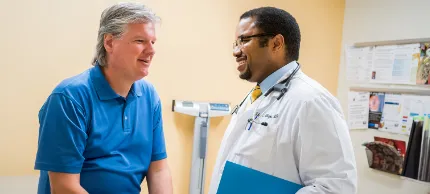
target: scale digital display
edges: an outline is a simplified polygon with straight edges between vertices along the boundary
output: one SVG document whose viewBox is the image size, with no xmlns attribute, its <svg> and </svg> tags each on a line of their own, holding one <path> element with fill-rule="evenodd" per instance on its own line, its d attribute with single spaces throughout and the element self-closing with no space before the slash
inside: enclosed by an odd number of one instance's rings
<svg viewBox="0 0 430 194">
<path fill-rule="evenodd" d="M 210 103 L 210 109 L 212 110 L 223 111 L 227 111 L 228 113 L 229 109 L 229 105 L 228 104 L 216 103 Z"/>
<path fill-rule="evenodd" d="M 185 101 L 181 103 L 183 104 L 182 105 L 185 107 L 193 107 L 193 102 Z"/>
</svg>

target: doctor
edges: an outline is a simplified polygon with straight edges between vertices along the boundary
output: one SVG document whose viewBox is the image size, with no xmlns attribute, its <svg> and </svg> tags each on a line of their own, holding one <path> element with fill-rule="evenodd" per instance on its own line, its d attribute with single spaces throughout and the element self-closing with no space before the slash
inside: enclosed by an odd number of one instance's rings
<svg viewBox="0 0 430 194">
<path fill-rule="evenodd" d="M 300 41 L 301 37 L 299 27 L 293 16 L 281 9 L 270 7 L 263 7 L 248 11 L 241 16 L 236 33 L 237 40 L 234 44 L 233 54 L 238 64 L 237 68 L 240 73 L 240 78 L 252 82 L 256 82 L 256 86 L 250 92 L 234 112 L 221 144 L 211 181 L 209 194 L 216 194 L 226 161 L 235 163 L 287 180 L 303 185 L 302 189 L 296 193 L 301 194 L 354 194 L 357 190 L 357 174 L 355 158 L 348 129 L 339 102 L 325 88 L 302 72 L 297 61 L 299 56 Z M 282 93 L 277 89 L 288 88 L 287 93 Z"/>
</svg>

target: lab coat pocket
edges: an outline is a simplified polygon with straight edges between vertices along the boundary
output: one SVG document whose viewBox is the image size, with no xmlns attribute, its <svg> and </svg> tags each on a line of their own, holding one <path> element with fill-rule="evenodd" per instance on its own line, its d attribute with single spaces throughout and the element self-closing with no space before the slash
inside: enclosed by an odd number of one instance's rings
<svg viewBox="0 0 430 194">
<path fill-rule="evenodd" d="M 260 165 L 271 165 L 268 164 L 273 156 L 274 152 L 274 147 L 276 143 L 276 137 L 278 129 L 278 125 L 269 125 L 267 126 L 259 125 L 251 128 L 249 131 L 249 135 L 238 145 L 243 144 L 239 146 L 235 153 L 239 160 L 246 161 L 251 167 L 255 165 L 259 166 Z"/>
</svg>

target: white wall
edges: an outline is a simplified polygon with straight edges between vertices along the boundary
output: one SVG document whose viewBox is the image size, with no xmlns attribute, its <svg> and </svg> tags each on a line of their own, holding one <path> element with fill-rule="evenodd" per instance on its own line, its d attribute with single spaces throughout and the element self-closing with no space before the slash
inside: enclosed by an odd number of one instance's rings
<svg viewBox="0 0 430 194">
<path fill-rule="evenodd" d="M 359 42 L 420 38 L 426 38 L 430 37 L 430 0 L 346 0 L 343 36 L 343 45 Z M 408 136 L 384 133 L 373 130 L 362 130 L 360 131 L 351 131 L 351 134 L 358 166 L 359 186 L 359 194 L 377 194 L 382 193 L 399 194 L 403 193 L 420 194 L 427 194 L 430 190 L 430 184 L 420 182 L 381 172 L 368 168 L 364 147 L 360 145 L 367 141 L 373 141 L 373 136 L 381 136 L 408 141 Z M 344 48 L 342 51 L 340 69 L 339 67 L 338 97 L 344 107 L 345 115 L 347 112 L 347 98 L 349 83 L 346 82 L 346 75 L 344 55 Z"/>
<path fill-rule="evenodd" d="M 28 194 L 37 193 L 37 189 L 39 177 L 38 175 L 28 175 L 26 176 L 0 176 L 0 193 L 3 194 Z"/>
</svg>

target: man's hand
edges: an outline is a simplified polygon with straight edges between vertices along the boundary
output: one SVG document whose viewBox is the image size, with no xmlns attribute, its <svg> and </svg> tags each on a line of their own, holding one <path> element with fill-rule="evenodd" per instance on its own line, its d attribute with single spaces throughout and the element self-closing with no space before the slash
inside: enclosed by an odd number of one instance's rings
<svg viewBox="0 0 430 194">
<path fill-rule="evenodd" d="M 49 176 L 51 188 L 51 193 L 54 194 L 88 194 L 88 193 L 80 184 L 80 174 L 59 173 L 55 172 L 48 172 Z"/>
<path fill-rule="evenodd" d="M 169 168 L 166 159 L 165 159 L 157 161 L 151 162 L 148 172 L 147 179 L 148 186 L 148 190 L 149 194 L 172 194 L 173 192 L 172 182 Z"/>
</svg>

